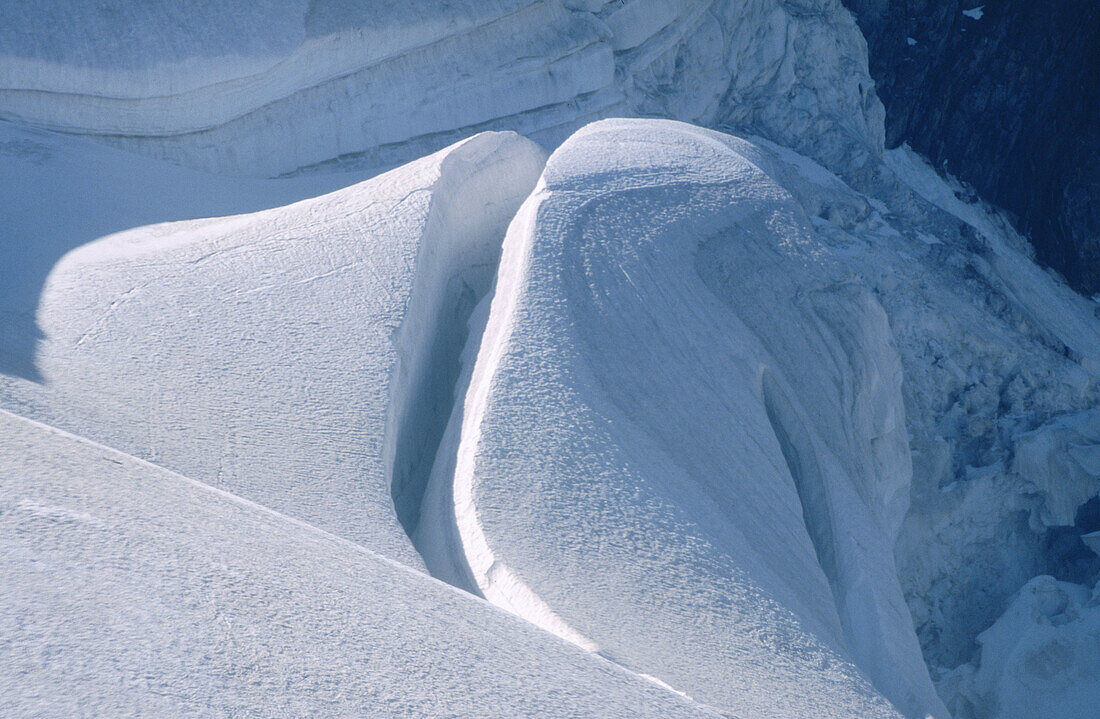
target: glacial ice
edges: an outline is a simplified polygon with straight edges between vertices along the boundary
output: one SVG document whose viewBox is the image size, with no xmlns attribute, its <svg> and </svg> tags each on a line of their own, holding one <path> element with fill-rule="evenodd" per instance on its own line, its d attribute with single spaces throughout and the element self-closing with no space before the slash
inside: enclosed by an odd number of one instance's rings
<svg viewBox="0 0 1100 719">
<path fill-rule="evenodd" d="M 334 160 L 360 167 L 388 167 L 420 157 L 480 130 L 509 129 L 552 147 L 588 121 L 609 116 L 660 115 L 703 124 L 750 128 L 837 166 L 882 145 L 882 110 L 873 93 L 862 36 L 838 0 L 633 0 L 629 1 L 485 0 L 386 2 L 361 7 L 338 0 L 155 2 L 123 1 L 109 7 L 82 2 L 0 4 L 0 117 L 44 128 L 92 136 L 124 148 L 210 170 L 270 176 Z"/>
</svg>

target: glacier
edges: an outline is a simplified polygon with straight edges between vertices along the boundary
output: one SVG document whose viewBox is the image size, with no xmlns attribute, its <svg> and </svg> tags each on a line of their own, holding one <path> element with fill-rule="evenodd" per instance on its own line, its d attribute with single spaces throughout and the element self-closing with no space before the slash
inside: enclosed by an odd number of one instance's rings
<svg viewBox="0 0 1100 719">
<path fill-rule="evenodd" d="M 118 3 L 0 4 L 0 537 L 0 692 L 20 716 L 123 712 L 500 716 L 891 716 L 978 719 L 1087 716 L 1099 695 L 1100 307 L 1039 266 L 1007 217 L 905 147 L 884 149 L 882 117 L 858 28 L 836 0 L 515 0 L 391 3 L 295 2 Z"/>
<path fill-rule="evenodd" d="M 360 7 L 340 0 L 297 0 L 243 4 L 230 0 L 210 2 L 3 4 L 0 8 L 0 119 L 87 136 L 124 148 L 212 171 L 268 177 L 326 164 L 377 170 L 412 160 L 480 130 L 511 129 L 551 147 L 588 121 L 610 116 L 656 114 L 707 125 L 724 124 L 767 128 L 773 140 L 807 151 L 814 148 L 836 163 L 872 153 L 884 130 L 882 108 L 874 96 L 862 36 L 838 0 L 735 2 L 731 0 L 490 0 L 383 2 Z"/>
</svg>

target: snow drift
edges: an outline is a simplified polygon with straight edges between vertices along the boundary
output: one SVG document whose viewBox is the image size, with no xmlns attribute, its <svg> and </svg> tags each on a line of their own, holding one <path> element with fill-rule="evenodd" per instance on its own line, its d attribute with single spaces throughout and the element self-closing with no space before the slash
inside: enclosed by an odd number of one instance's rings
<svg viewBox="0 0 1100 719">
<path fill-rule="evenodd" d="M 509 228 L 491 309 L 463 408 L 455 416 L 453 489 L 444 470 L 434 475 L 418 543 L 431 569 L 442 577 L 463 567 L 487 599 L 728 714 L 868 716 L 890 714 L 848 660 L 854 660 L 907 715 L 945 714 L 928 679 L 893 566 L 892 543 L 905 512 L 910 474 L 898 362 L 884 313 L 870 293 L 833 261 L 802 210 L 768 173 L 769 152 L 747 142 L 680 124 L 656 121 L 605 121 L 577 133 L 552 155 L 538 186 Z M 449 540 L 424 536 L 449 520 L 455 527 Z M 461 549 L 462 557 L 432 555 L 436 546 Z"/>
<path fill-rule="evenodd" d="M 39 381 L 0 376 L 0 395 L 7 407 L 232 492 L 416 566 L 420 561 L 394 516 L 394 497 L 415 509 L 421 489 L 450 404 L 435 409 L 420 396 L 446 380 L 464 341 L 465 316 L 490 282 L 507 222 L 534 184 L 544 159 L 536 145 L 513 134 L 485 134 L 375 179 L 318 198 L 250 215 L 148 226 L 116 234 L 68 253 L 52 270 L 39 297 L 35 319 L 43 335 L 35 358 Z M 406 510 L 400 518 L 415 523 L 415 510 Z M 449 396 L 446 386 L 433 395 Z"/>
</svg>

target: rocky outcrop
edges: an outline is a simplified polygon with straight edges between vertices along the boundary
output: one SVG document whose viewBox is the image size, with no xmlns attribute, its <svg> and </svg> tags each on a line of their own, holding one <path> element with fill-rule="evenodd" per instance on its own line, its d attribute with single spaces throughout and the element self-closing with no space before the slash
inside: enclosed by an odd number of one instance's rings
<svg viewBox="0 0 1100 719">
<path fill-rule="evenodd" d="M 1100 293 L 1100 45 L 1100 5 L 1090 0 L 1043 3 L 1013 0 L 985 5 L 976 0 L 845 0 L 868 40 L 870 69 L 887 110 L 886 141 L 890 148 L 906 142 L 944 169 L 970 184 L 980 195 L 1014 213 L 1018 229 L 1030 235 L 1038 260 L 1060 272 L 1079 292 Z"/>
</svg>

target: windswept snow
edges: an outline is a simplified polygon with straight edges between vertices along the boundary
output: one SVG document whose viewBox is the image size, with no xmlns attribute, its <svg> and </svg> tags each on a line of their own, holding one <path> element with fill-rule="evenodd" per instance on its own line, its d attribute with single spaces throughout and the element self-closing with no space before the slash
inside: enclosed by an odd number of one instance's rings
<svg viewBox="0 0 1100 719">
<path fill-rule="evenodd" d="M 420 561 L 394 516 L 394 494 L 402 521 L 415 523 L 416 509 L 450 405 L 434 406 L 424 395 L 447 397 L 464 338 L 465 316 L 489 285 L 507 223 L 538 177 L 544 155 L 533 143 L 508 133 L 480 135 L 396 171 L 328 195 L 256 214 L 155 225 L 113 235 L 70 252 L 53 268 L 41 292 L 35 318 L 43 335 L 36 354 L 37 381 L 0 376 L 0 398 L 7 407 L 232 492 L 413 565 Z"/>
<path fill-rule="evenodd" d="M 0 408 L 0 454 L 0 705 L 18 715 L 88 713 L 434 716 L 892 716 L 985 719 L 1086 714 L 1098 701 L 1100 538 L 1100 307 L 1037 266 L 1006 218 L 905 147 L 883 151 L 883 120 L 858 29 L 838 0 L 433 0 L 359 4 L 335 0 L 119 0 L 108 3 L 0 3 Z M 746 139 L 663 120 L 590 120 L 635 116 L 669 117 L 744 135 Z M 492 608 L 423 576 L 422 568 L 499 606 Z"/>
<path fill-rule="evenodd" d="M 509 228 L 487 325 L 456 433 L 453 499 L 437 473 L 425 510 L 425 528 L 452 521 L 470 576 L 487 599 L 728 714 L 752 716 L 885 716 L 891 713 L 851 663 L 852 659 L 907 715 L 945 715 L 928 678 L 893 569 L 892 540 L 905 512 L 910 472 L 900 388 L 900 367 L 884 314 L 869 292 L 845 273 L 787 192 L 766 173 L 769 153 L 747 142 L 673 122 L 605 121 L 579 132 L 552 155 L 538 187 Z M 430 568 L 444 575 L 463 562 L 426 555 Z"/>
<path fill-rule="evenodd" d="M 0 410 L 0 623 L 0 692 L 5 716 L 230 716 L 491 717 L 706 717 L 715 715 L 650 682 L 561 641 L 470 596 L 323 531 L 128 456 Z"/>
</svg>

